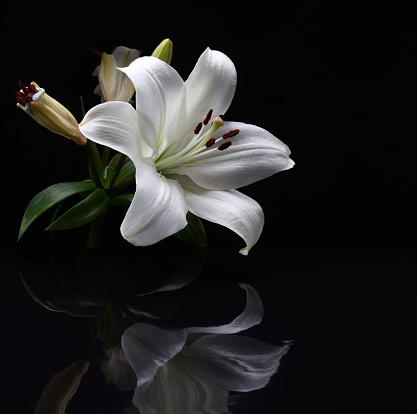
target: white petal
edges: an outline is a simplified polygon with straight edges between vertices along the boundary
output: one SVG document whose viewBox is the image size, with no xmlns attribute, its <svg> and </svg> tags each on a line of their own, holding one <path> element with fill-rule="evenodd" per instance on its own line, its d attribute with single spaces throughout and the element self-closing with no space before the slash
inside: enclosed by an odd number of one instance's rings
<svg viewBox="0 0 417 414">
<path fill-rule="evenodd" d="M 186 115 L 185 110 L 185 89 L 183 80 L 175 70 L 168 64 L 154 57 L 143 57 L 134 61 L 127 68 L 119 68 L 130 78 L 134 85 L 136 90 L 136 106 L 141 133 L 148 145 L 159 152 L 163 152 L 177 137 L 182 138 L 184 134 L 185 120 Z"/>
<path fill-rule="evenodd" d="M 199 377 L 202 382 L 216 381 L 218 386 L 231 391 L 247 392 L 264 387 L 278 368 L 282 357 L 288 352 L 290 345 L 276 346 L 251 338 L 235 335 L 205 335 L 193 343 L 190 347 L 186 347 L 181 354 L 181 358 L 188 356 L 189 368 L 195 376 Z"/>
<path fill-rule="evenodd" d="M 135 323 L 125 331 L 122 337 L 121 344 L 126 357 L 132 366 L 137 376 L 137 387 L 153 379 L 159 368 L 165 364 L 183 349 L 187 335 L 184 331 L 170 331 L 149 324 L 141 323 Z"/>
<path fill-rule="evenodd" d="M 192 183 L 185 177 L 176 176 L 183 186 L 185 198 L 191 212 L 199 217 L 228 228 L 236 233 L 245 240 L 246 246 L 239 251 L 244 255 L 247 255 L 249 251 L 258 240 L 263 229 L 264 221 L 264 215 L 261 207 L 256 201 L 245 195 L 235 190 L 213 191 L 203 189 Z"/>
<path fill-rule="evenodd" d="M 139 50 L 135 49 L 128 48 L 123 46 L 118 46 L 111 55 L 115 58 L 116 64 L 119 67 L 125 67 L 129 65 L 135 60 L 140 57 L 140 53 Z"/>
<path fill-rule="evenodd" d="M 90 140 L 109 147 L 128 156 L 132 159 L 136 158 L 140 155 L 149 156 L 152 151 L 143 141 L 140 135 L 136 113 L 134 109 L 130 104 L 123 102 L 107 102 L 94 107 L 88 111 L 80 125 L 81 132 Z"/>
<path fill-rule="evenodd" d="M 259 127 L 253 125 L 235 122 L 225 122 L 224 126 L 217 131 L 214 137 L 218 138 L 232 130 L 239 129 L 239 133 L 230 139 L 233 145 L 222 151 L 217 150 L 211 151 L 206 151 L 207 155 L 202 156 L 191 163 L 183 165 L 175 169 L 175 173 L 189 176 L 194 182 L 206 189 L 221 190 L 236 189 L 266 178 L 278 172 L 291 168 L 295 163 L 289 158 L 290 150 L 286 145 L 267 131 Z M 225 142 L 221 139 L 220 143 Z"/>
<path fill-rule="evenodd" d="M 230 323 L 224 325 L 213 327 L 193 327 L 184 329 L 188 334 L 199 333 L 226 334 L 233 334 L 247 329 L 260 323 L 263 317 L 264 311 L 262 302 L 256 290 L 250 285 L 241 283 L 240 287 L 246 291 L 247 295 L 247 302 L 244 311 Z"/>
<path fill-rule="evenodd" d="M 208 47 L 200 57 L 196 65 L 185 83 L 186 88 L 187 108 L 187 130 L 193 130 L 197 124 L 203 120 L 210 109 L 213 109 L 213 117 L 225 113 L 231 104 L 236 89 L 237 79 L 237 75 L 235 67 L 232 61 L 224 54 L 218 51 L 212 51 Z"/>
<path fill-rule="evenodd" d="M 154 163 L 151 158 L 138 158 L 132 159 L 136 168 L 136 191 L 134 197 L 121 226 L 121 232 L 124 238 L 134 245 L 139 246 L 144 246 L 153 244 L 177 232 L 182 229 L 187 225 L 186 216 L 188 209 L 185 201 L 183 189 L 178 182 L 166 178 L 162 176 L 156 171 Z"/>
</svg>

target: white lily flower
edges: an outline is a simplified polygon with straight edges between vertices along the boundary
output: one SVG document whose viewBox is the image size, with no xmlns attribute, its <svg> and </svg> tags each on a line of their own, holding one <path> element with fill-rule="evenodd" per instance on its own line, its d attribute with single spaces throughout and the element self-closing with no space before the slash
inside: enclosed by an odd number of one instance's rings
<svg viewBox="0 0 417 414">
<path fill-rule="evenodd" d="M 130 63 L 139 58 L 140 54 L 139 50 L 135 49 L 131 49 L 123 46 L 119 46 L 110 54 L 104 53 L 102 54 L 101 63 L 93 73 L 93 77 L 98 75 L 99 81 L 99 85 L 95 88 L 94 93 L 102 97 L 102 102 L 111 101 L 116 101 L 129 102 L 135 92 L 134 86 L 128 77 L 117 69 L 122 68 L 130 65 Z"/>
<path fill-rule="evenodd" d="M 136 166 L 136 194 L 121 226 L 121 234 L 132 244 L 142 246 L 153 244 L 185 227 L 187 210 L 206 220 L 228 227 L 242 237 L 247 244 L 240 252 L 246 255 L 251 247 L 256 243 L 263 229 L 264 217 L 260 204 L 235 189 L 251 184 L 293 166 L 289 148 L 269 132 L 256 126 L 237 122 L 224 122 L 221 116 L 228 110 L 234 95 L 237 79 L 235 67 L 230 59 L 222 53 L 207 48 L 198 61 L 193 71 L 185 82 L 171 66 L 160 60 L 152 57 L 139 58 L 126 68 L 121 69 L 132 81 L 136 90 L 136 110 L 129 104 L 118 102 L 110 102 L 98 105 L 89 111 L 80 125 L 82 133 L 93 141 L 110 147 L 128 156 Z"/>
<path fill-rule="evenodd" d="M 245 330 L 261 322 L 263 315 L 262 303 L 255 289 L 249 285 L 241 284 L 247 293 L 247 303 L 244 312 L 228 324 L 216 327 L 202 327 L 188 328 L 177 331 L 168 330 L 144 323 L 135 323 L 122 336 L 122 347 L 137 376 L 137 385 L 134 395 L 133 402 L 142 414 L 170 413 L 197 414 L 213 414 L 228 413 L 228 391 L 248 392 L 266 386 L 272 376 L 278 369 L 281 359 L 289 349 L 290 344 L 278 347 L 250 338 L 232 334 Z"/>
</svg>

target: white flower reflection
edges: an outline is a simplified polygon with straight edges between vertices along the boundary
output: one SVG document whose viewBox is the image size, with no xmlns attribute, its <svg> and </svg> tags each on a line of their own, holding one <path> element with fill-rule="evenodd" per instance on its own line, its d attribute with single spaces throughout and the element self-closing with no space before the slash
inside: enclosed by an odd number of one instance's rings
<svg viewBox="0 0 417 414">
<path fill-rule="evenodd" d="M 122 347 L 137 376 L 137 383 L 133 402 L 142 414 L 170 413 L 175 414 L 214 414 L 231 413 L 228 409 L 228 391 L 246 392 L 264 387 L 278 368 L 282 357 L 287 353 L 290 345 L 275 346 L 254 339 L 233 334 L 249 328 L 261 322 L 263 314 L 263 306 L 258 294 L 250 285 L 242 284 L 247 293 L 247 304 L 244 312 L 228 324 L 215 327 L 196 327 L 179 330 L 168 330 L 144 323 L 135 323 L 122 336 Z"/>
</svg>

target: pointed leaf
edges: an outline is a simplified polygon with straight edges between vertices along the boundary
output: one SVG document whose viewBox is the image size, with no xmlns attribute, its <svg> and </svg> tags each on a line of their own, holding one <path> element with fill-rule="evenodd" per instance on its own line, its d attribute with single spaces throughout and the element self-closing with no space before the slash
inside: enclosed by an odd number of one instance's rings
<svg viewBox="0 0 417 414">
<path fill-rule="evenodd" d="M 125 194 L 120 194 L 112 198 L 110 204 L 114 206 L 127 207 L 129 207 L 133 199 L 134 195 L 133 193 L 123 193 Z"/>
<path fill-rule="evenodd" d="M 127 156 L 122 167 L 114 183 L 114 185 L 116 185 L 128 178 L 134 175 L 135 175 L 135 168 L 133 163 Z M 120 152 L 113 157 L 109 163 L 109 167 L 110 166 L 116 169 L 118 163 L 121 155 Z"/>
<path fill-rule="evenodd" d="M 75 194 L 92 191 L 96 188 L 93 182 L 65 182 L 52 185 L 39 193 L 32 199 L 27 207 L 22 220 L 19 232 L 18 242 L 29 226 L 32 224 L 35 219 L 59 202 Z"/>
<path fill-rule="evenodd" d="M 207 247 L 207 239 L 205 230 L 203 225 L 200 219 L 196 216 L 190 212 L 188 212 L 186 218 L 188 223 L 186 227 L 174 235 L 179 239 L 191 245 L 199 247 Z"/>
<path fill-rule="evenodd" d="M 98 188 L 86 198 L 70 209 L 50 225 L 46 230 L 50 230 L 54 231 L 59 230 L 63 230 L 78 227 L 90 222 L 105 212 L 109 205 L 111 200 L 103 189 Z"/>
</svg>

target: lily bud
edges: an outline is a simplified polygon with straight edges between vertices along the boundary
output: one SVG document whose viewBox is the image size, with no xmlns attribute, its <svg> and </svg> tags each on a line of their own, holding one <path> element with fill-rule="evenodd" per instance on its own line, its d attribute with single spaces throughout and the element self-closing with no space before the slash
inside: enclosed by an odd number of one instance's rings
<svg viewBox="0 0 417 414">
<path fill-rule="evenodd" d="M 27 87 L 20 82 L 21 90 L 15 93 L 18 101 L 17 107 L 22 109 L 41 125 L 54 133 L 67 137 L 79 145 L 85 145 L 88 139 L 80 132 L 78 124 L 75 118 L 70 111 L 57 101 L 45 93 L 45 89 L 40 88 L 34 81 Z"/>
<path fill-rule="evenodd" d="M 140 50 L 132 49 L 122 46 L 116 47 L 113 53 L 109 54 L 103 52 L 100 65 L 93 74 L 93 76 L 98 74 L 99 80 L 99 84 L 94 92 L 102 97 L 102 102 L 113 101 L 118 101 L 129 102 L 135 92 L 134 86 L 130 79 L 122 72 L 117 68 L 123 68 L 129 65 L 134 60 L 140 57 Z"/>
<path fill-rule="evenodd" d="M 169 39 L 165 39 L 160 43 L 154 51 L 151 56 L 155 57 L 169 64 L 171 63 L 172 56 L 173 52 L 173 42 Z"/>
</svg>

